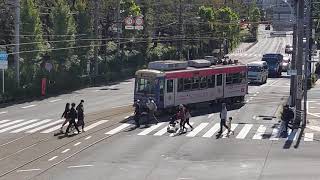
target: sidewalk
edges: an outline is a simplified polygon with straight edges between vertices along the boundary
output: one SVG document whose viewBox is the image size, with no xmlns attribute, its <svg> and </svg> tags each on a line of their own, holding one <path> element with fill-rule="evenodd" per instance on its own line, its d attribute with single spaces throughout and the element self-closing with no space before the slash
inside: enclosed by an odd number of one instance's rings
<svg viewBox="0 0 320 180">
<path fill-rule="evenodd" d="M 308 113 L 307 120 L 310 122 L 306 125 L 311 127 L 315 126 L 318 126 L 317 130 L 320 131 L 320 81 L 319 79 L 316 83 L 315 87 L 311 88 L 308 92 Z M 315 130 L 317 129 L 312 128 Z"/>
</svg>

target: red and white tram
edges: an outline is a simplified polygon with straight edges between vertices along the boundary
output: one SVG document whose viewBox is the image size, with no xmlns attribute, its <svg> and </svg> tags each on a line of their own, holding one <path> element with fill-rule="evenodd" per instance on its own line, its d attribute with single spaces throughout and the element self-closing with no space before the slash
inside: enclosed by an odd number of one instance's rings
<svg viewBox="0 0 320 180">
<path fill-rule="evenodd" d="M 180 104 L 190 104 L 213 101 L 220 102 L 222 101 L 227 102 L 243 101 L 248 91 L 247 66 L 239 63 L 224 65 L 211 65 L 209 61 L 203 60 L 193 60 L 189 61 L 158 61 L 149 63 L 148 69 L 143 69 L 136 72 L 134 99 L 135 100 L 139 99 L 140 101 L 144 102 L 150 97 L 154 99 L 159 109 L 164 109 L 176 106 Z"/>
</svg>

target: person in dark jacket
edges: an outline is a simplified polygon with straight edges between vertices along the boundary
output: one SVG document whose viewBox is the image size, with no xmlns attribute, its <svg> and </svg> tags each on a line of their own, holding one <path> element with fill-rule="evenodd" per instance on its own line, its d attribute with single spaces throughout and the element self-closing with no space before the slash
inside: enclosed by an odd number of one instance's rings
<svg viewBox="0 0 320 180">
<path fill-rule="evenodd" d="M 290 109 L 288 105 L 285 105 L 283 108 L 283 110 L 282 117 L 281 117 L 284 123 L 283 131 L 281 133 L 282 137 L 286 137 L 288 134 L 288 127 L 289 123 L 294 117 L 294 113 L 292 109 Z"/>
<path fill-rule="evenodd" d="M 138 100 L 134 103 L 133 107 L 134 105 L 135 110 L 134 115 L 134 119 L 136 127 L 137 128 L 141 127 L 140 126 L 141 109 L 140 100 Z"/>
<path fill-rule="evenodd" d="M 65 109 L 61 117 L 62 118 L 66 119 L 65 120 L 62 125 L 60 131 L 62 134 L 63 132 L 63 128 L 64 126 L 69 120 L 70 104 L 71 103 L 66 103 Z"/>
<path fill-rule="evenodd" d="M 74 125 L 75 129 L 76 129 L 79 135 L 80 131 L 81 130 L 79 130 L 75 121 L 75 120 L 77 117 L 77 112 L 75 108 L 75 103 L 73 103 L 72 102 L 71 107 L 69 114 L 69 124 L 65 133 L 65 135 L 68 135 L 70 127 L 73 125 Z"/>
<path fill-rule="evenodd" d="M 76 109 L 78 113 L 77 112 L 78 118 L 77 124 L 78 128 L 80 125 L 82 128 L 82 132 L 85 132 L 84 127 L 85 126 L 84 119 L 84 105 L 83 107 L 84 100 L 81 100 L 77 107 L 76 108 Z"/>
</svg>

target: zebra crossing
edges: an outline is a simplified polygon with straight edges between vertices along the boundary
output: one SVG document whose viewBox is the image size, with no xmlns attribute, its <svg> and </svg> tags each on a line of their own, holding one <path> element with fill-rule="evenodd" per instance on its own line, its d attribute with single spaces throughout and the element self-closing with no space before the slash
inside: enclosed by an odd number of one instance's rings
<svg viewBox="0 0 320 180">
<path fill-rule="evenodd" d="M 24 119 L 14 120 L 4 119 L 6 120 L 0 120 L 0 134 L 7 133 L 36 133 L 46 134 L 51 133 L 61 128 L 61 125 L 64 121 L 64 119 L 60 119 L 56 120 L 52 119 L 42 119 L 44 120 L 36 119 L 32 119 L 28 120 Z M 85 131 L 87 131 L 97 127 L 109 121 L 107 120 L 102 120 L 92 123 L 88 123 L 85 128 Z M 68 124 L 67 122 L 66 127 Z"/>
<path fill-rule="evenodd" d="M 221 136 L 222 139 L 227 138 L 242 139 L 263 140 L 278 141 L 282 139 L 287 140 L 296 141 L 298 138 L 299 133 L 300 135 L 300 130 L 293 130 L 295 131 L 288 130 L 288 138 L 283 138 L 279 137 L 280 135 L 280 126 L 274 126 L 262 124 L 263 125 L 255 124 L 242 124 L 232 123 L 231 126 L 231 130 L 235 133 L 231 135 L 228 134 L 228 130 L 224 131 Z M 220 129 L 220 123 L 213 123 L 205 122 L 199 123 L 191 122 L 191 125 L 196 124 L 193 131 L 187 130 L 189 131 L 185 133 L 178 136 L 184 136 L 190 138 L 194 137 L 207 138 L 211 138 L 215 137 Z M 167 127 L 168 123 L 162 122 L 144 129 L 138 129 L 134 132 L 139 136 L 165 136 L 172 137 L 177 134 L 171 133 L 167 133 Z M 105 133 L 106 134 L 110 135 L 118 133 L 124 131 L 129 127 L 134 125 L 128 123 L 124 123 Z M 314 132 L 307 132 L 303 134 L 302 141 L 309 142 L 314 141 Z"/>
</svg>

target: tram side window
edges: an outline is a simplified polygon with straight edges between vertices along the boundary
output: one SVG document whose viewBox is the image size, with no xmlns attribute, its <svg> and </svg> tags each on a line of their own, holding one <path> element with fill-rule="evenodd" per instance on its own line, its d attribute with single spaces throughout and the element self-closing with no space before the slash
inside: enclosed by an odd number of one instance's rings
<svg viewBox="0 0 320 180">
<path fill-rule="evenodd" d="M 208 88 L 214 88 L 215 86 L 215 75 L 211 75 L 213 76 L 208 76 L 207 78 L 208 84 Z"/>
<path fill-rule="evenodd" d="M 185 78 L 184 81 L 184 91 L 190 91 L 191 90 L 192 84 L 193 83 L 191 78 Z"/>
<path fill-rule="evenodd" d="M 146 79 L 139 79 L 137 85 L 137 90 L 136 88 L 137 93 L 146 93 L 150 94 L 153 93 L 153 85 L 150 80 Z"/>
<path fill-rule="evenodd" d="M 164 80 L 159 80 L 159 82 L 160 94 L 163 95 L 164 93 Z"/>
<path fill-rule="evenodd" d="M 222 84 L 222 74 L 218 74 L 220 75 L 217 75 L 217 86 L 221 86 Z"/>
<path fill-rule="evenodd" d="M 183 78 L 179 78 L 178 81 L 178 92 L 182 92 L 183 90 L 184 82 L 183 84 L 184 79 Z"/>
<path fill-rule="evenodd" d="M 233 74 L 227 74 L 226 77 L 226 84 L 232 84 L 233 82 Z"/>
<path fill-rule="evenodd" d="M 173 80 L 167 80 L 167 93 L 172 93 L 173 91 Z"/>
<path fill-rule="evenodd" d="M 232 78 L 233 76 L 232 83 L 234 84 L 242 82 L 241 81 L 240 76 L 241 78 L 240 73 L 236 73 L 234 74 L 233 74 Z"/>
<path fill-rule="evenodd" d="M 207 77 L 201 77 L 200 80 L 201 78 L 200 83 L 200 88 L 203 89 L 207 88 Z"/>
<path fill-rule="evenodd" d="M 193 78 L 192 79 L 193 83 L 192 84 L 192 89 L 199 89 L 199 77 L 195 77 Z"/>
</svg>

